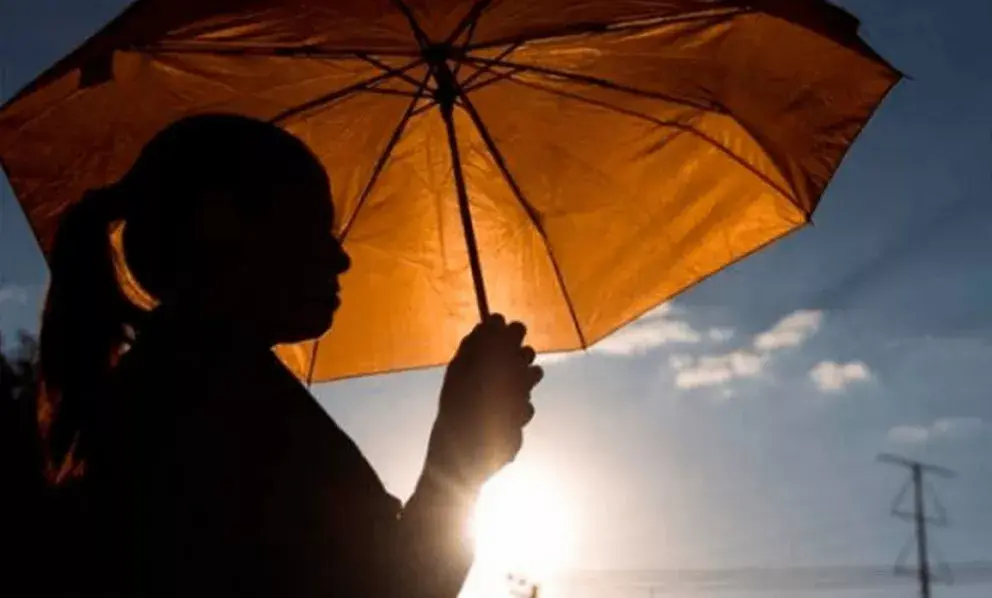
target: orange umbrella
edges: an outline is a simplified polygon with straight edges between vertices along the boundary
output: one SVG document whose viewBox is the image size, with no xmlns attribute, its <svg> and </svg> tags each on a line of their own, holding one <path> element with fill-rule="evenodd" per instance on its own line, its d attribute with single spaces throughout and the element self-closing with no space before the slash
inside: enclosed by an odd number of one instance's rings
<svg viewBox="0 0 992 598">
<path fill-rule="evenodd" d="M 353 258 L 334 329 L 318 344 L 280 348 L 280 354 L 300 375 L 322 380 L 438 364 L 449 359 L 460 337 L 490 308 L 527 322 L 535 349 L 560 351 L 587 346 L 666 299 L 808 222 L 821 195 L 848 148 L 899 75 L 859 39 L 854 17 L 819 0 L 200 0 L 140 0 L 83 46 L 39 77 L 0 111 L 0 159 L 44 251 L 49 248 L 59 215 L 87 189 L 105 185 L 122 176 L 146 141 L 169 122 L 202 111 L 230 111 L 274 121 L 310 144 L 333 180 L 338 234 Z"/>
</svg>

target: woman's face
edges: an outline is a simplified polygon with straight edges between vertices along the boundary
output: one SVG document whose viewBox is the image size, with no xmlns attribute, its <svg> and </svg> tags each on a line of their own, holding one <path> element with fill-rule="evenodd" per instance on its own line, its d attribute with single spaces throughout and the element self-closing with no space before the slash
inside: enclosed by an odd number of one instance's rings
<svg viewBox="0 0 992 598">
<path fill-rule="evenodd" d="M 310 167 L 293 169 L 274 183 L 256 191 L 266 195 L 256 209 L 238 210 L 235 219 L 239 224 L 230 252 L 225 251 L 225 264 L 214 265 L 213 270 L 227 271 L 221 279 L 228 311 L 236 317 L 238 326 L 263 335 L 272 344 L 303 341 L 323 335 L 329 328 L 340 302 L 340 276 L 350 267 L 350 260 L 333 234 L 334 214 L 328 179 L 322 168 L 314 162 Z"/>
</svg>

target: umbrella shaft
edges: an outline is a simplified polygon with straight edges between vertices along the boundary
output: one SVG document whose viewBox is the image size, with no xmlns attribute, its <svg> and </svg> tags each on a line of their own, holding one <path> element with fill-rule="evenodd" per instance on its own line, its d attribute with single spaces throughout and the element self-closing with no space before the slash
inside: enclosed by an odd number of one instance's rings
<svg viewBox="0 0 992 598">
<path fill-rule="evenodd" d="M 453 171 L 461 220 L 463 226 L 472 276 L 480 317 L 484 318 L 490 314 L 484 283 L 476 238 L 471 213 L 468 194 L 463 174 L 453 115 L 453 105 L 441 105 L 441 113 L 445 122 L 451 155 Z"/>
</svg>

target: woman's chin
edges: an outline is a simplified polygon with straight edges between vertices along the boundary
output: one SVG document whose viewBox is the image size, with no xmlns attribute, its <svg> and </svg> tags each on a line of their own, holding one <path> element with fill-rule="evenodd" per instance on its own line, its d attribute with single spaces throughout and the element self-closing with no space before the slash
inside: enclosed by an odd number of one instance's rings
<svg viewBox="0 0 992 598">
<path fill-rule="evenodd" d="M 332 326 L 335 309 L 326 309 L 319 312 L 314 312 L 305 318 L 296 318 L 292 325 L 285 327 L 283 332 L 280 336 L 286 337 L 280 342 L 287 343 L 291 343 L 302 342 L 315 339 L 323 336 Z M 301 316 L 305 314 L 297 312 L 296 316 Z"/>
<path fill-rule="evenodd" d="M 278 306 L 272 306 L 265 311 L 264 319 L 268 320 L 267 327 L 278 344 L 289 344 L 302 342 L 321 337 L 329 330 L 340 302 L 336 296 L 300 299 L 279 302 Z"/>
</svg>

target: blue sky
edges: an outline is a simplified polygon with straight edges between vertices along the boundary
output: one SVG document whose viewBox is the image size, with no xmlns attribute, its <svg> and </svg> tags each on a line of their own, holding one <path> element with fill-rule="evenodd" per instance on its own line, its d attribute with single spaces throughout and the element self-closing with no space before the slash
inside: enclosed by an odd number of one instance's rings
<svg viewBox="0 0 992 598">
<path fill-rule="evenodd" d="M 847 158 L 815 216 L 815 225 L 718 275 L 584 355 L 552 362 L 536 398 L 539 414 L 529 431 L 521 462 L 549 472 L 581 519 L 574 564 L 594 568 L 656 568 L 890 563 L 910 534 L 909 526 L 887 517 L 890 500 L 902 484 L 905 473 L 873 462 L 878 451 L 892 451 L 946 465 L 959 471 L 957 479 L 935 483 L 953 524 L 935 535 L 948 561 L 992 559 L 992 373 L 992 61 L 992 4 L 986 0 L 847 0 L 841 3 L 863 18 L 865 38 L 911 78 L 895 90 Z M 391 489 L 404 496 L 414 482 L 431 421 L 440 372 L 426 371 L 322 385 L 315 390 L 322 404 L 357 440 Z M 8 95 L 121 9 L 123 0 L 0 2 L 0 66 L 7 69 Z M 0 330 L 34 329 L 45 266 L 9 190 L 5 190 L 0 248 Z M 943 596 L 978 596 L 980 589 L 956 588 Z"/>
</svg>

